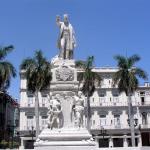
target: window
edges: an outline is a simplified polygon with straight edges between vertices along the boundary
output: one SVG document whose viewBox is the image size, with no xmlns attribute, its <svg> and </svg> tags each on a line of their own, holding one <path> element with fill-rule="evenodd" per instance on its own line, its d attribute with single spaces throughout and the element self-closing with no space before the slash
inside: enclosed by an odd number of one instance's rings
<svg viewBox="0 0 150 150">
<path fill-rule="evenodd" d="M 113 99 L 113 103 L 115 106 L 117 102 L 118 104 L 119 100 L 119 96 L 118 98 L 119 94 L 118 91 L 112 91 Z"/>
<path fill-rule="evenodd" d="M 43 95 L 42 96 L 42 105 L 44 108 L 47 100 L 47 95 L 45 94 Z"/>
<path fill-rule="evenodd" d="M 92 124 L 95 125 L 95 120 L 93 120 Z"/>
<path fill-rule="evenodd" d="M 116 126 L 120 126 L 120 115 L 114 115 L 114 125 Z"/>
<path fill-rule="evenodd" d="M 103 103 L 105 103 L 106 100 L 105 95 L 106 95 L 105 91 L 100 91 L 99 96 L 99 101 L 101 106 Z"/>
<path fill-rule="evenodd" d="M 34 98 L 33 95 L 29 94 L 31 95 L 28 95 L 28 106 L 31 106 L 33 103 Z"/>
<path fill-rule="evenodd" d="M 100 97 L 105 97 L 105 93 L 103 92 L 101 92 L 100 95 Z"/>
<path fill-rule="evenodd" d="M 100 126 L 105 126 L 106 124 L 106 115 L 100 115 Z"/>
<path fill-rule="evenodd" d="M 143 125 L 147 125 L 147 114 L 148 113 L 144 112 L 142 114 L 142 123 Z"/>
<path fill-rule="evenodd" d="M 42 116 L 42 128 L 46 128 L 45 127 L 47 124 L 47 116 Z"/>
<path fill-rule="evenodd" d="M 141 104 L 144 105 L 145 103 L 145 97 L 141 97 Z"/>
<path fill-rule="evenodd" d="M 145 97 L 145 91 L 141 91 L 140 94 L 141 97 Z"/>
<path fill-rule="evenodd" d="M 94 102 L 94 98 L 92 98 L 93 100 L 93 104 Z"/>
<path fill-rule="evenodd" d="M 141 104 L 144 105 L 145 103 L 145 91 L 141 91 L 140 94 Z"/>
<path fill-rule="evenodd" d="M 33 116 L 27 116 L 27 130 L 31 130 L 33 125 Z"/>
</svg>

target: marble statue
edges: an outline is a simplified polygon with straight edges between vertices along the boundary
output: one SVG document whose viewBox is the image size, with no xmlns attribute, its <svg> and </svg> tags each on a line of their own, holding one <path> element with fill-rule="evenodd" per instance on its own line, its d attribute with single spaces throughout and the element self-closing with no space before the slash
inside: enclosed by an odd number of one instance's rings
<svg viewBox="0 0 150 150">
<path fill-rule="evenodd" d="M 60 33 L 58 39 L 57 45 L 60 50 L 59 57 L 61 59 L 73 59 L 73 49 L 74 49 L 76 45 L 75 36 L 74 30 L 71 24 L 69 23 L 68 16 L 67 14 L 64 14 L 64 18 L 63 23 L 60 19 L 60 16 L 57 16 L 56 19 L 56 23 L 60 29 Z"/>
<path fill-rule="evenodd" d="M 60 115 L 62 111 L 61 104 L 57 96 L 57 94 L 55 97 L 50 100 L 50 102 L 48 114 L 48 128 L 53 129 L 53 127 L 60 128 L 61 120 Z"/>
<path fill-rule="evenodd" d="M 75 66 L 75 61 L 73 57 L 74 49 L 76 45 L 75 37 L 73 28 L 68 19 L 68 15 L 65 14 L 62 21 L 58 15 L 56 18 L 56 22 L 60 30 L 60 32 L 57 45 L 58 45 L 59 51 L 58 55 L 52 58 L 51 62 L 52 66 L 51 70 L 52 74 L 52 83 L 50 87 L 50 91 L 48 95 L 49 97 L 49 101 L 47 106 L 48 110 L 47 117 L 48 115 L 48 121 L 47 125 L 41 132 L 38 136 L 38 138 L 34 144 L 34 149 L 37 150 L 92 150 L 96 150 L 96 143 L 92 140 L 92 136 L 89 132 L 84 124 L 84 119 L 86 119 L 84 116 L 85 111 L 84 104 L 85 98 L 82 94 L 82 92 L 77 93 L 78 89 L 78 79 L 77 81 L 78 70 Z"/>
<path fill-rule="evenodd" d="M 75 122 L 75 126 L 79 127 L 83 127 L 83 120 L 84 106 L 84 99 L 82 97 L 82 93 L 80 90 L 78 93 L 78 96 L 74 96 L 74 100 L 73 109 L 72 107 L 74 114 Z"/>
</svg>

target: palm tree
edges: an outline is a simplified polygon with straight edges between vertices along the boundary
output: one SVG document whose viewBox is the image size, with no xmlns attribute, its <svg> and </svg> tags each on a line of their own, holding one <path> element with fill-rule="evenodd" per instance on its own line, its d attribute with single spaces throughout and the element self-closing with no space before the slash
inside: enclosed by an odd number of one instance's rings
<svg viewBox="0 0 150 150">
<path fill-rule="evenodd" d="M 6 56 L 11 52 L 12 52 L 14 48 L 13 45 L 8 45 L 10 46 L 0 47 L 0 99 L 2 99 L 2 103 L 3 109 L 2 111 L 5 115 L 7 110 L 6 108 L 8 103 L 9 103 L 9 99 L 7 98 L 5 98 L 3 97 L 7 95 L 7 91 L 5 91 L 9 88 L 11 79 L 13 76 L 13 78 L 16 77 L 16 71 L 14 67 L 10 62 L 5 60 Z M 5 140 L 6 123 L 7 125 L 6 121 L 4 123 L 4 138 Z M 7 116 L 3 116 L 5 121 Z"/>
<path fill-rule="evenodd" d="M 136 89 L 138 88 L 139 81 L 138 78 L 147 79 L 147 75 L 145 71 L 140 68 L 134 66 L 140 59 L 141 58 L 137 55 L 134 55 L 128 58 L 123 56 L 118 55 L 113 58 L 117 61 L 118 70 L 114 75 L 113 82 L 114 80 L 114 85 L 118 85 L 119 92 L 125 92 L 128 97 L 128 108 L 129 122 L 131 130 L 132 147 L 133 146 L 135 146 L 135 139 L 134 122 L 134 116 L 132 108 L 132 102 L 131 97 Z"/>
<path fill-rule="evenodd" d="M 43 55 L 42 51 L 38 50 L 40 51 L 36 51 L 34 56 L 35 57 L 31 58 L 24 59 L 20 67 L 21 70 L 25 70 L 27 82 L 27 87 L 28 91 L 30 91 L 34 94 L 35 98 L 35 108 L 36 126 L 36 138 L 38 137 L 39 133 L 39 92 L 40 92 L 48 87 L 50 84 L 52 76 L 51 73 L 51 66 L 50 64 Z"/>
<path fill-rule="evenodd" d="M 5 59 L 8 54 L 8 53 L 13 52 L 11 51 L 15 48 L 11 45 L 10 46 L 2 47 L 0 47 L 0 89 L 1 91 L 5 91 L 9 88 L 11 79 L 13 76 L 13 78 L 16 77 L 16 71 L 14 67 L 10 62 L 5 60 Z"/>
<path fill-rule="evenodd" d="M 87 120 L 87 129 L 90 130 L 90 119 L 91 115 L 90 106 L 90 98 L 93 94 L 95 90 L 96 82 L 99 86 L 100 85 L 101 79 L 100 75 L 95 72 L 92 71 L 93 68 L 94 56 L 89 56 L 91 57 L 88 57 L 86 61 L 77 61 L 76 63 L 76 67 L 78 68 L 82 68 L 83 70 L 83 72 L 78 75 L 79 84 L 82 84 L 82 86 L 81 90 L 83 93 L 87 98 L 87 106 L 86 110 Z"/>
</svg>

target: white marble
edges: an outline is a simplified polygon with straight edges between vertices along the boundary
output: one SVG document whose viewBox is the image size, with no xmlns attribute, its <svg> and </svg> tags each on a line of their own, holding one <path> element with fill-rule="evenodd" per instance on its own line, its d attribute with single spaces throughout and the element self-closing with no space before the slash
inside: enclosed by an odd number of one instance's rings
<svg viewBox="0 0 150 150">
<path fill-rule="evenodd" d="M 68 147 L 83 147 L 83 149 L 89 147 L 96 148 L 96 144 L 93 140 L 92 137 L 87 130 L 88 129 L 82 128 L 79 129 L 75 128 L 64 128 L 60 129 L 54 129 L 52 130 L 48 129 L 44 129 L 39 136 L 39 138 L 35 143 L 35 149 L 41 149 L 38 147 L 43 147 L 44 149 L 49 147 L 51 149 L 52 147 L 52 149 L 56 147 L 63 147 L 63 149 L 68 149 Z"/>
</svg>

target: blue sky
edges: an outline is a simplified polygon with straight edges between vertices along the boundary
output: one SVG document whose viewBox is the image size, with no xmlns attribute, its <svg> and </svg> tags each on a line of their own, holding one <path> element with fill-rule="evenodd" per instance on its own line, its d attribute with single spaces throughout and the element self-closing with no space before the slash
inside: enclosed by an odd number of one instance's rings
<svg viewBox="0 0 150 150">
<path fill-rule="evenodd" d="M 10 94 L 19 99 L 19 88 L 20 84 L 19 71 L 19 66 L 23 59 L 29 56 L 33 56 L 35 50 L 39 49 L 43 50 L 44 54 L 49 60 L 58 53 L 58 49 L 56 48 L 56 44 L 58 33 L 58 29 L 55 22 L 56 15 L 61 15 L 62 17 L 64 13 L 69 13 L 70 21 L 74 28 L 76 33 L 77 47 L 75 50 L 75 59 L 86 59 L 90 55 L 95 55 L 95 64 L 97 67 L 106 66 L 116 66 L 116 63 L 112 57 L 117 54 L 126 55 L 126 50 L 128 56 L 135 54 L 139 54 L 142 58 L 138 65 L 146 70 L 149 75 L 150 73 L 150 62 L 149 64 L 150 56 L 150 1 L 148 0 L 103 0 L 0 0 L 0 45 L 5 46 L 11 44 L 15 45 L 15 50 L 6 58 L 13 63 L 17 70 L 18 75 L 17 78 L 12 80 L 9 90 Z"/>
</svg>

